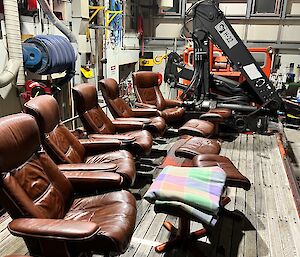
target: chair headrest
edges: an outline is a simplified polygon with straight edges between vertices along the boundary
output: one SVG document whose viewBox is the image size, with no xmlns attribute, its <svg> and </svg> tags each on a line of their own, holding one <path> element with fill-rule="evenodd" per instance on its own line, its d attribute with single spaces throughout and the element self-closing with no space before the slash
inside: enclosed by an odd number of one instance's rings
<svg viewBox="0 0 300 257">
<path fill-rule="evenodd" d="M 81 114 L 88 110 L 89 110 L 97 106 L 98 104 L 97 90 L 95 84 L 84 83 L 76 86 L 72 89 L 74 99 L 76 107 L 77 110 L 79 114 Z"/>
<path fill-rule="evenodd" d="M 133 81 L 134 85 L 138 88 L 148 88 L 156 86 L 160 86 L 162 82 L 162 76 L 159 72 L 145 71 L 141 71 L 133 73 Z"/>
<path fill-rule="evenodd" d="M 24 113 L 16 114 L 0 118 L 0 168 L 1 172 L 9 171 L 19 167 L 23 164 L 40 148 L 40 144 L 39 129 L 37 124 L 34 118 L 30 115 Z"/>
<path fill-rule="evenodd" d="M 103 79 L 100 81 L 100 85 L 102 93 L 107 95 L 106 96 L 110 99 L 112 99 L 119 98 L 119 86 L 117 82 L 114 79 L 110 78 L 106 78 L 108 79 Z"/>
<path fill-rule="evenodd" d="M 26 113 L 28 113 L 32 115 L 36 118 L 38 124 L 41 132 L 44 133 L 49 133 L 58 125 L 60 121 L 60 117 L 59 108 L 58 104 L 54 97 L 49 95 L 42 95 L 32 99 L 24 104 L 25 109 L 24 107 Z"/>
</svg>

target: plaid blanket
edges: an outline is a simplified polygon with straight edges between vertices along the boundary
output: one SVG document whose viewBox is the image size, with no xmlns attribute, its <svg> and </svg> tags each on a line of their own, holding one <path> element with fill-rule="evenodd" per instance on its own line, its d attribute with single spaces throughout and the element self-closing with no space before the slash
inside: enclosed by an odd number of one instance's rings
<svg viewBox="0 0 300 257">
<path fill-rule="evenodd" d="M 217 220 L 216 216 L 211 214 L 206 213 L 181 202 L 173 201 L 162 201 L 156 200 L 155 202 L 155 206 L 166 208 L 170 209 L 170 207 L 175 207 L 177 211 L 178 210 L 184 212 L 187 218 L 187 214 L 191 220 L 194 220 L 203 224 L 207 224 L 211 226 L 213 226 L 216 224 Z"/>
<path fill-rule="evenodd" d="M 195 208 L 195 212 L 199 215 L 199 211 L 205 212 L 207 214 L 214 215 L 218 212 L 220 197 L 222 193 L 226 177 L 224 171 L 219 167 L 205 167 L 201 168 L 195 167 L 179 167 L 167 166 L 162 171 L 150 187 L 144 197 L 148 201 L 151 203 L 155 203 L 157 201 L 166 201 L 183 203 L 183 205 L 189 206 Z"/>
</svg>

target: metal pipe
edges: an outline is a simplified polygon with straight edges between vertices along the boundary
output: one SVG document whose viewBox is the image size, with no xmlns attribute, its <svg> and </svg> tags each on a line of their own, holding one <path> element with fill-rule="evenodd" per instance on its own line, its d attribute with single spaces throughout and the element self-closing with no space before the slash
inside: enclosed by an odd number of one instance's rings
<svg viewBox="0 0 300 257">
<path fill-rule="evenodd" d="M 257 110 L 258 108 L 253 106 L 249 106 L 236 104 L 232 104 L 218 103 L 217 106 L 217 108 L 227 108 L 232 110 L 248 112 L 252 112 Z"/>
<path fill-rule="evenodd" d="M 52 11 L 51 8 L 48 3 L 47 0 L 38 0 L 39 3 L 42 9 L 54 26 L 55 26 L 65 35 L 66 35 L 70 42 L 77 45 L 77 40 L 75 36 L 71 30 L 61 21 L 58 19 Z M 10 1 L 12 0 L 7 0 Z M 76 52 L 77 54 L 77 51 Z"/>
<path fill-rule="evenodd" d="M 235 104 L 231 104 L 225 103 L 219 102 L 221 103 L 214 101 L 204 100 L 204 101 L 200 103 L 200 107 L 198 103 L 196 103 L 196 106 L 203 108 L 211 109 L 212 108 L 227 108 L 233 110 L 245 112 L 252 112 L 258 110 L 258 108 L 254 106 L 245 105 Z"/>
<path fill-rule="evenodd" d="M 17 85 L 25 85 L 25 77 L 23 63 L 23 58 L 21 40 L 21 33 L 19 17 L 18 5 L 17 0 L 5 0 L 3 1 L 4 7 L 4 12 L 6 32 L 8 49 L 9 59 L 17 61 L 21 63 L 19 67 L 20 67 L 19 73 L 18 74 Z M 4 75 L 2 76 L 6 76 L 8 75 Z"/>
<path fill-rule="evenodd" d="M 7 64 L 3 72 L 1 73 L 0 74 L 0 88 L 2 88 L 6 86 L 12 82 L 17 77 L 18 73 L 19 70 L 22 63 L 22 61 L 18 59 L 10 59 L 7 63 Z"/>
<path fill-rule="evenodd" d="M 79 118 L 79 115 L 77 115 L 75 116 L 70 118 L 63 121 L 61 122 L 64 124 L 71 122 Z"/>
</svg>

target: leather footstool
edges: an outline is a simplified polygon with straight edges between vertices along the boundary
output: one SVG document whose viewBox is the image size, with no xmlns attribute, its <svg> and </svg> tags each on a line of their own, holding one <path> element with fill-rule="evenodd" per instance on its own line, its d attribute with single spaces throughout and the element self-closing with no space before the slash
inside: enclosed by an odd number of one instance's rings
<svg viewBox="0 0 300 257">
<path fill-rule="evenodd" d="M 221 144 L 218 140 L 214 139 L 210 139 L 199 137 L 190 137 L 186 142 L 177 149 L 176 148 L 175 154 L 177 157 L 181 157 L 191 159 L 198 155 L 205 154 L 219 154 L 221 149 Z"/>
<path fill-rule="evenodd" d="M 204 120 L 194 119 L 192 119 L 188 121 L 181 127 L 180 127 L 178 131 L 180 135 L 189 135 L 199 137 L 208 137 L 213 135 L 215 130 L 215 125 L 211 122 Z"/>
<path fill-rule="evenodd" d="M 251 188 L 251 184 L 247 177 L 246 177 L 240 173 L 240 172 L 231 161 L 230 159 L 224 156 L 222 156 L 214 154 L 206 154 L 204 155 L 199 155 L 194 157 L 193 160 L 193 165 L 196 167 L 207 167 L 218 166 L 223 169 L 226 174 L 226 180 L 225 184 L 226 186 L 242 188 L 247 191 Z"/>
<path fill-rule="evenodd" d="M 217 134 L 218 134 L 218 130 L 219 124 L 230 118 L 232 116 L 232 112 L 230 109 L 224 108 L 215 108 L 217 109 L 212 109 L 205 113 L 200 116 L 200 119 L 192 119 L 188 121 L 178 130 L 180 135 L 188 135 L 200 137 L 211 137 Z"/>
<path fill-rule="evenodd" d="M 219 167 L 206 167 L 202 168 L 196 167 L 180 167 L 168 166 L 163 169 L 148 190 L 144 196 L 145 199 L 154 205 L 154 211 L 157 213 L 163 213 L 175 216 L 179 218 L 178 223 L 178 228 L 175 228 L 173 224 L 167 221 L 163 224 L 165 228 L 171 232 L 172 237 L 170 240 L 155 247 L 156 252 L 165 252 L 180 245 L 187 245 L 188 242 L 194 241 L 208 234 L 207 232 L 216 224 L 218 216 L 219 209 L 222 205 L 222 195 L 226 178 L 225 172 Z M 194 232 L 190 231 L 190 221 L 195 221 L 201 223 L 204 228 Z"/>
</svg>

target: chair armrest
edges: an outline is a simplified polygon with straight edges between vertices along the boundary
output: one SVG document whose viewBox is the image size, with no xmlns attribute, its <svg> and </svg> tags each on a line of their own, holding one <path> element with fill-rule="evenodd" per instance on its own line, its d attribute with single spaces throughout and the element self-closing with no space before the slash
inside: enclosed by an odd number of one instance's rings
<svg viewBox="0 0 300 257">
<path fill-rule="evenodd" d="M 145 109 L 141 108 L 142 109 L 136 108 L 132 108 L 132 110 L 134 117 L 147 117 L 160 116 L 160 112 L 156 109 L 150 108 Z"/>
<path fill-rule="evenodd" d="M 104 171 L 113 172 L 117 170 L 117 165 L 113 163 L 75 163 L 73 164 L 61 164 L 57 165 L 59 169 L 63 172 L 82 171 Z"/>
<path fill-rule="evenodd" d="M 119 150 L 121 146 L 121 141 L 116 139 L 79 139 L 80 142 L 84 147 L 88 154 L 92 153 L 93 154 L 110 151 Z"/>
<path fill-rule="evenodd" d="M 118 173 L 112 172 L 108 172 L 95 170 L 93 171 L 68 171 L 63 173 L 69 180 L 74 188 L 76 192 L 88 192 L 97 190 L 108 189 L 112 189 L 120 188 L 123 182 L 123 178 Z"/>
<path fill-rule="evenodd" d="M 128 144 L 130 144 L 136 141 L 135 137 L 129 136 L 128 135 L 116 134 L 110 135 L 112 134 L 91 134 L 90 133 L 89 138 L 94 139 L 108 139 L 119 140 L 121 143 L 121 145 Z"/>
<path fill-rule="evenodd" d="M 144 126 L 144 124 L 143 122 L 131 121 L 127 121 L 113 120 L 112 122 L 115 127 L 115 130 L 118 132 L 124 132 L 136 130 L 142 130 Z"/>
<path fill-rule="evenodd" d="M 147 108 L 156 109 L 157 107 L 155 105 L 149 104 L 138 102 L 136 102 L 135 105 L 136 107 L 143 108 Z"/>
<path fill-rule="evenodd" d="M 30 257 L 27 255 L 7 255 L 4 257 Z"/>
<path fill-rule="evenodd" d="M 213 123 L 216 122 L 218 123 L 223 121 L 224 120 L 222 116 L 218 114 L 214 113 L 204 113 L 206 114 L 202 114 L 200 117 L 201 120 L 204 120 L 209 121 Z"/>
<path fill-rule="evenodd" d="M 150 124 L 152 122 L 151 119 L 147 118 L 137 117 L 130 117 L 126 118 L 117 118 L 114 120 L 119 121 L 132 121 L 143 122 L 143 124 Z"/>
<path fill-rule="evenodd" d="M 183 105 L 183 101 L 179 100 L 167 99 L 165 99 L 166 106 L 169 107 L 181 107 Z"/>
<path fill-rule="evenodd" d="M 99 229 L 98 225 L 94 222 L 76 221 L 72 220 L 52 219 L 25 218 L 19 218 L 21 219 L 16 219 L 9 223 L 8 228 L 11 233 L 16 236 L 23 237 L 30 237 L 59 240 L 80 240 L 89 239 L 96 235 Z"/>
</svg>

